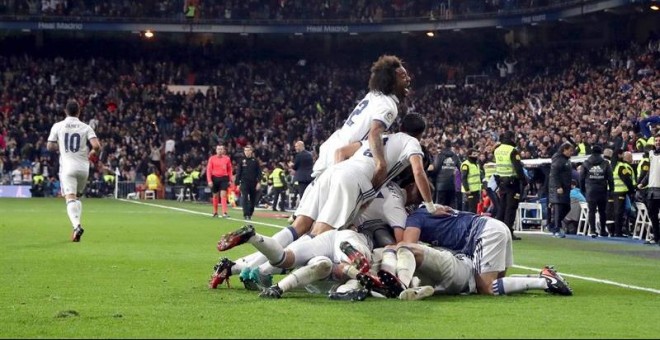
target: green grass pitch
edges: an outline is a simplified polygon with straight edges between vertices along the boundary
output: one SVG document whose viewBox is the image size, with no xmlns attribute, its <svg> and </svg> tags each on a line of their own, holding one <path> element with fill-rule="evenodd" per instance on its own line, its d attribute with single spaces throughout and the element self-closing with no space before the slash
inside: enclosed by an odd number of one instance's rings
<svg viewBox="0 0 660 340">
<path fill-rule="evenodd" d="M 207 289 L 212 268 L 220 255 L 215 248 L 219 236 L 242 225 L 242 221 L 210 218 L 211 205 L 149 200 L 149 205 L 109 199 L 83 199 L 83 225 L 86 231 L 80 244 L 70 242 L 71 229 L 62 199 L 36 199 L 0 199 L 0 338 L 657 338 L 660 334 L 660 247 L 619 242 L 555 239 L 542 235 L 523 235 L 524 240 L 514 242 L 514 261 L 518 266 L 536 268 L 550 263 L 567 276 L 575 294 L 571 297 L 552 296 L 540 291 L 502 297 L 469 296 L 439 297 L 413 302 L 370 298 L 362 302 L 329 301 L 326 296 L 299 292 L 287 293 L 281 300 L 263 300 L 254 292 L 244 290 L 237 277 L 231 277 L 232 288 Z M 255 218 L 257 232 L 270 235 L 279 229 L 257 223 L 262 222 L 286 226 L 286 220 Z M 254 251 L 248 244 L 226 252 L 233 259 Z M 597 282 L 591 278 L 650 289 L 643 290 Z M 520 267 L 510 270 L 511 275 L 537 273 Z M 240 211 L 231 210 L 232 217 L 241 217 Z"/>
</svg>

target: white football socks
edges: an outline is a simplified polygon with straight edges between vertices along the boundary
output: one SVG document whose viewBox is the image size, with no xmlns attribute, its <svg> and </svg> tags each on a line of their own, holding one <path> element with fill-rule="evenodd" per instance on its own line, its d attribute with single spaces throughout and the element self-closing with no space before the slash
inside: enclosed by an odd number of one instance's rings
<svg viewBox="0 0 660 340">
<path fill-rule="evenodd" d="M 80 224 L 82 211 L 82 204 L 79 200 L 75 199 L 76 200 L 67 200 L 67 213 L 73 228 L 73 229 L 77 228 Z"/>
<path fill-rule="evenodd" d="M 297 269 L 279 281 L 277 285 L 285 292 L 297 287 L 302 287 L 316 281 L 327 278 L 331 274 L 332 268 L 332 261 L 328 258 L 324 256 L 320 256 L 312 259 L 304 266 Z"/>
<path fill-rule="evenodd" d="M 284 249 L 277 241 L 270 237 L 265 236 L 258 234 L 256 234 L 247 241 L 251 244 L 268 259 L 269 262 L 276 265 L 280 263 L 284 260 Z"/>
<path fill-rule="evenodd" d="M 380 267 L 380 269 L 391 273 L 395 275 L 396 275 L 397 263 L 397 253 L 395 249 L 392 249 L 388 248 L 383 251 L 382 255 L 382 259 Z"/>
<path fill-rule="evenodd" d="M 411 282 L 416 268 L 416 264 L 415 257 L 413 253 L 409 248 L 405 247 L 399 247 L 396 254 L 397 258 L 396 269 L 396 275 L 399 279 L 406 287 L 410 287 Z"/>
<path fill-rule="evenodd" d="M 493 295 L 502 295 L 523 292 L 532 289 L 536 289 L 543 290 L 547 288 L 547 282 L 545 278 L 541 277 L 506 277 L 493 281 Z"/>
</svg>

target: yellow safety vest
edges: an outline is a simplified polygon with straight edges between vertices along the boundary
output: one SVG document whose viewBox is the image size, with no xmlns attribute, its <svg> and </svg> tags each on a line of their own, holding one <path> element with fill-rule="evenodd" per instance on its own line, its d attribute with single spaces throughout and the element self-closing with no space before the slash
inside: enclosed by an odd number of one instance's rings
<svg viewBox="0 0 660 340">
<path fill-rule="evenodd" d="M 175 184 L 176 182 L 176 173 L 174 172 L 172 172 L 168 180 L 169 183 Z"/>
<path fill-rule="evenodd" d="M 264 173 L 262 173 L 262 176 L 260 181 L 261 185 L 265 187 L 267 185 L 268 181 L 268 173 L 267 175 L 264 171 Z"/>
<path fill-rule="evenodd" d="M 157 175 L 152 173 L 153 174 L 148 175 L 146 180 L 147 184 L 147 188 L 150 190 L 154 190 L 158 188 L 158 181 L 159 183 L 158 177 Z"/>
<path fill-rule="evenodd" d="M 32 179 L 34 184 L 36 185 L 40 184 L 44 181 L 44 177 L 41 175 L 34 175 Z"/>
<path fill-rule="evenodd" d="M 193 5 L 189 5 L 188 7 L 187 5 L 186 17 L 191 18 L 195 17 L 195 15 L 196 7 Z"/>
<path fill-rule="evenodd" d="M 496 164 L 491 162 L 484 164 L 484 179 L 485 181 L 489 181 L 492 175 L 496 174 Z"/>
<path fill-rule="evenodd" d="M 624 173 L 628 172 L 631 176 L 633 186 L 636 185 L 635 175 L 633 169 L 629 164 L 622 162 L 618 162 L 614 170 L 614 193 L 623 193 L 628 192 L 628 188 L 620 177 L 619 172 L 620 167 L 624 167 Z"/>
<path fill-rule="evenodd" d="M 647 140 L 647 144 L 654 145 L 655 143 L 655 139 L 652 135 L 652 137 L 649 137 Z"/>
<path fill-rule="evenodd" d="M 643 151 L 647 143 L 645 139 L 643 138 L 638 138 L 636 142 L 636 149 L 640 151 Z"/>
<path fill-rule="evenodd" d="M 637 171 L 636 175 L 639 177 L 645 165 L 648 166 L 650 162 L 649 158 L 647 157 L 641 159 L 637 166 Z M 647 170 L 648 172 L 648 169 Z"/>
<path fill-rule="evenodd" d="M 583 143 L 579 143 L 577 147 L 578 149 L 578 155 L 582 156 L 585 155 L 586 155 L 586 145 Z"/>
<path fill-rule="evenodd" d="M 194 180 L 199 179 L 200 175 L 200 172 L 196 170 L 192 172 L 191 175 L 193 179 Z"/>
<path fill-rule="evenodd" d="M 114 181 L 114 176 L 112 175 L 104 175 L 103 177 L 105 182 L 107 183 L 110 182 Z"/>
<path fill-rule="evenodd" d="M 495 149 L 494 153 L 496 164 L 496 173 L 501 177 L 515 177 L 515 174 L 511 160 L 511 154 L 516 147 L 506 144 L 502 144 Z"/>
<path fill-rule="evenodd" d="M 461 164 L 461 171 L 463 171 L 465 166 L 467 167 L 468 173 L 468 184 L 469 192 L 473 192 L 481 190 L 481 176 L 480 171 L 477 165 L 466 160 Z M 463 186 L 461 186 L 461 192 L 467 192 Z"/>
<path fill-rule="evenodd" d="M 183 174 L 184 178 L 183 180 L 183 184 L 192 184 L 193 182 L 193 172 L 189 173 L 185 173 Z"/>
<path fill-rule="evenodd" d="M 280 168 L 275 168 L 271 174 L 270 177 L 271 181 L 272 179 L 273 186 L 278 188 L 284 186 L 283 181 L 282 183 L 280 174 L 284 171 Z"/>
</svg>

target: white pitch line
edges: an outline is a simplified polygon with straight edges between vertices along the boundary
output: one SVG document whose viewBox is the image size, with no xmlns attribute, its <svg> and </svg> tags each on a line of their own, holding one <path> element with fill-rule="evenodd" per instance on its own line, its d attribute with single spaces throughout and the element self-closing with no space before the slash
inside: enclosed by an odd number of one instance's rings
<svg viewBox="0 0 660 340">
<path fill-rule="evenodd" d="M 560 272 L 562 273 L 558 273 L 563 277 L 568 277 L 573 278 L 599 283 L 611 285 L 630 289 L 644 291 L 653 293 L 660 294 L 660 290 L 656 289 L 637 286 L 620 283 L 608 280 L 598 279 L 599 278 L 588 277 Z M 527 270 L 539 272 L 539 268 L 535 268 L 517 265 L 513 265 L 514 268 L 524 269 Z"/>
<path fill-rule="evenodd" d="M 608 280 L 598 279 L 599 278 L 588 277 L 561 272 L 560 275 L 564 277 L 576 278 L 577 279 L 616 286 L 624 288 L 649 292 L 657 294 L 660 294 L 660 290 L 656 289 L 637 286 L 620 283 Z M 166 209 L 183 212 L 207 216 L 212 216 L 212 214 L 181 208 L 167 206 L 131 200 L 119 199 L 120 201 Z M 248 223 L 252 224 L 268 226 L 283 229 L 287 227 L 278 225 L 255 221 L 251 221 Z M 539 272 L 539 268 L 535 268 L 517 265 L 513 265 L 512 267 L 526 270 Z M 230 220 L 240 222 L 245 222 L 245 220 L 233 218 L 227 218 Z"/>
<path fill-rule="evenodd" d="M 154 207 L 167 209 L 176 211 L 189 213 L 206 216 L 212 216 L 212 213 L 207 213 L 181 208 L 173 207 L 162 205 L 131 200 L 123 199 L 117 199 L 121 201 Z M 254 221 L 250 220 L 249 224 L 269 226 L 269 227 L 273 227 L 281 229 L 285 229 L 287 227 L 278 225 L 262 222 Z M 247 221 L 240 219 L 233 218 L 229 217 L 224 219 L 226 219 L 234 221 L 246 223 Z"/>
</svg>

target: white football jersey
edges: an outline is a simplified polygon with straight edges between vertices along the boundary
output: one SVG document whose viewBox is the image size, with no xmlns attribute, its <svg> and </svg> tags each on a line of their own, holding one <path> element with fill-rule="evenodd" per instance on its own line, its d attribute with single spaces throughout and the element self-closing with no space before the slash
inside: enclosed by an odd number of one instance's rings
<svg viewBox="0 0 660 340">
<path fill-rule="evenodd" d="M 380 92 L 369 92 L 359 103 L 348 117 L 343 126 L 337 130 L 321 145 L 318 158 L 313 167 L 313 177 L 316 177 L 328 167 L 334 164 L 334 154 L 336 150 L 351 143 L 367 139 L 371 126 L 373 120 L 382 121 L 387 131 L 397 118 L 398 112 L 398 98 L 394 95 L 385 95 Z"/>
<path fill-rule="evenodd" d="M 410 157 L 417 154 L 423 156 L 423 152 L 418 139 L 402 132 L 382 136 L 384 156 L 387 166 L 387 176 L 384 183 L 387 183 L 403 171 L 406 167 L 410 165 Z M 375 171 L 375 162 L 369 146 L 368 141 L 364 141 L 361 146 L 352 157 L 345 161 L 366 174 L 371 174 L 370 178 L 372 178 Z"/>
<path fill-rule="evenodd" d="M 407 216 L 405 209 L 406 194 L 395 182 L 390 182 L 380 190 L 376 197 L 371 201 L 365 210 L 356 217 L 353 224 L 358 227 L 358 231 L 363 227 L 368 227 L 375 224 L 381 225 L 386 224 L 393 228 L 396 227 L 405 228 L 405 224 Z"/>
<path fill-rule="evenodd" d="M 68 170 L 88 170 L 89 166 L 87 141 L 97 137 L 92 128 L 88 125 L 82 122 L 76 117 L 67 117 L 62 121 L 55 123 L 51 129 L 48 141 L 58 143 L 60 155 L 60 168 Z"/>
<path fill-rule="evenodd" d="M 358 141 L 367 139 L 371 126 L 373 120 L 382 121 L 387 131 L 393 123 L 398 115 L 398 98 L 394 95 L 385 95 L 380 92 L 369 92 L 359 103 L 348 117 L 344 124 L 340 129 L 336 131 L 337 139 L 343 146 Z"/>
</svg>

